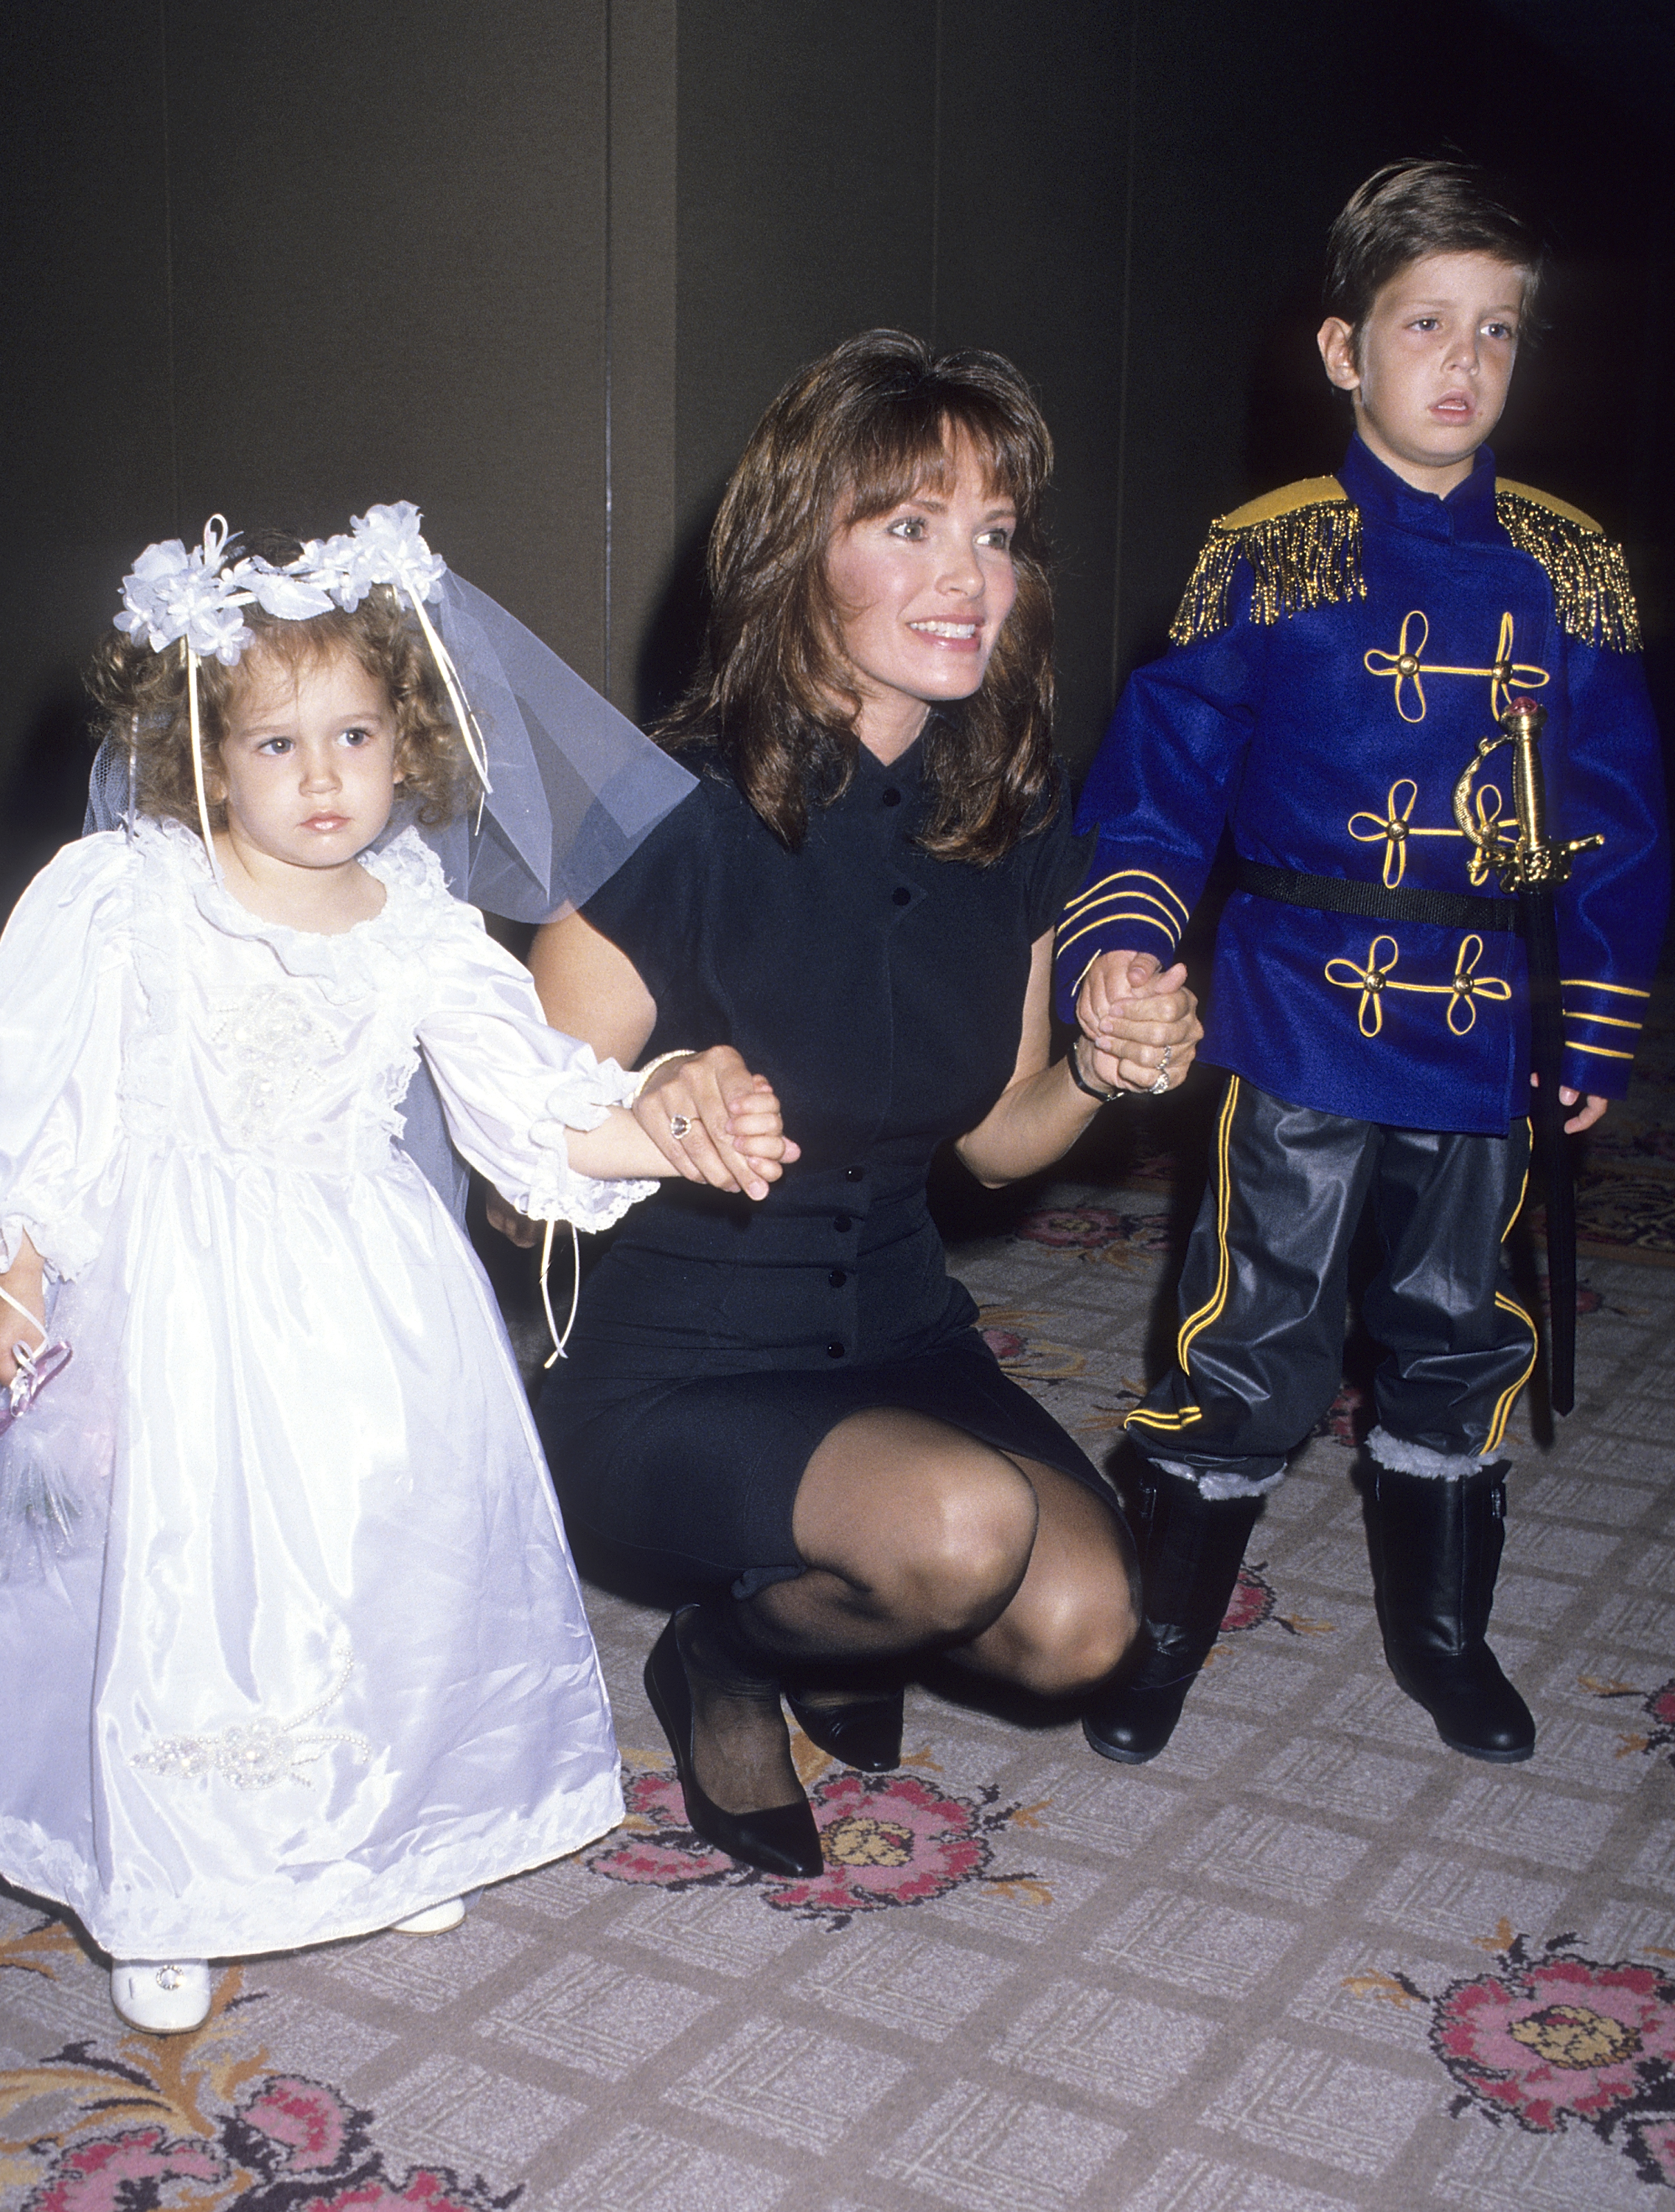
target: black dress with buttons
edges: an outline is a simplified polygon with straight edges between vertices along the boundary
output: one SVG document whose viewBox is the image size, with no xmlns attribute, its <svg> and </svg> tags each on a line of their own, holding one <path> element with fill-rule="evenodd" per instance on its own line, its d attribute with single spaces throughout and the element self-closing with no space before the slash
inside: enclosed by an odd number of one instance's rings
<svg viewBox="0 0 1675 2212">
<path fill-rule="evenodd" d="M 537 1413 L 568 1522 L 633 1559 L 697 1584 L 730 1583 L 740 1594 L 798 1571 L 791 1513 L 804 1468 L 824 1435 L 850 1414 L 875 1407 L 919 1411 L 1004 1450 L 1047 1462 L 1111 1499 L 1092 1463 L 1035 1401 L 1004 1375 L 976 1330 L 974 1301 L 948 1273 L 925 1193 L 934 1147 L 983 1120 L 1015 1068 L 1033 942 L 1053 927 L 1085 862 L 1063 804 L 1049 825 L 989 867 L 936 860 L 913 842 L 921 803 L 917 747 L 886 769 L 863 750 L 848 789 L 834 805 L 813 807 L 802 849 L 786 851 L 716 765 L 585 908 L 588 921 L 629 958 L 658 1008 L 646 1054 L 726 1042 L 774 1083 L 802 1156 L 760 1204 L 677 1181 L 632 1211 L 586 1284 L 567 1359 L 551 1371 Z"/>
</svg>

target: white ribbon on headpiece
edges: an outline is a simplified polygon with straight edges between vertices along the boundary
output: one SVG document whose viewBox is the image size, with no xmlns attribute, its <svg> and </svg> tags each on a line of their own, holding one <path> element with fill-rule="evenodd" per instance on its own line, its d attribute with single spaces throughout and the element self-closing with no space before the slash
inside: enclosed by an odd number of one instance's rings
<svg viewBox="0 0 1675 2212">
<path fill-rule="evenodd" d="M 333 602 L 326 591 L 313 582 L 284 574 L 256 556 L 225 564 L 228 528 L 225 515 L 215 514 L 205 524 L 201 544 L 189 551 L 179 539 L 150 544 L 122 583 L 123 605 L 114 625 L 133 640 L 143 635 L 155 653 L 180 643 L 186 671 L 194 787 L 202 834 L 212 871 L 220 872 L 209 818 L 203 769 L 197 672 L 198 658 L 214 657 L 230 668 L 254 638 L 240 610 L 255 602 L 276 618 L 306 619 L 331 611 Z"/>
<path fill-rule="evenodd" d="M 420 532 L 421 513 L 410 501 L 372 506 L 365 516 L 352 517 L 350 532 L 310 542 L 285 573 L 325 590 L 343 611 L 353 612 L 375 585 L 386 584 L 410 604 L 439 672 L 464 744 L 481 787 L 478 816 L 480 824 L 482 801 L 492 793 L 486 746 L 452 658 L 427 612 L 426 600 L 440 599 L 447 563 L 430 550 Z"/>
</svg>

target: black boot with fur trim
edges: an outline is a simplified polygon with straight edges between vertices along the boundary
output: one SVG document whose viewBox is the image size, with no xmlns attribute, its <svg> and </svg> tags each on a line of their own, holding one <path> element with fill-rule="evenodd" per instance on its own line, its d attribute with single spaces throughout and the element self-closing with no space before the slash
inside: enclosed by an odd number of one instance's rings
<svg viewBox="0 0 1675 2212">
<path fill-rule="evenodd" d="M 1091 1749 L 1118 1763 L 1146 1764 L 1165 1747 L 1180 1716 L 1186 1695 L 1216 1641 L 1262 1500 L 1260 1493 L 1207 1498 L 1195 1482 L 1153 1463 L 1142 1479 L 1141 1538 L 1142 1626 L 1135 1644 L 1115 1674 L 1092 1695 L 1083 1713 L 1083 1734 Z"/>
<path fill-rule="evenodd" d="M 1535 1747 L 1535 1723 L 1521 1697 L 1502 1672 L 1485 1639 L 1504 1536 L 1506 1463 L 1441 1454 L 1376 1429 L 1362 1449 L 1359 1467 L 1377 1607 L 1387 1663 L 1400 1688 L 1429 1713 L 1445 1745 L 1469 1757 L 1500 1764 L 1526 1760 Z"/>
</svg>

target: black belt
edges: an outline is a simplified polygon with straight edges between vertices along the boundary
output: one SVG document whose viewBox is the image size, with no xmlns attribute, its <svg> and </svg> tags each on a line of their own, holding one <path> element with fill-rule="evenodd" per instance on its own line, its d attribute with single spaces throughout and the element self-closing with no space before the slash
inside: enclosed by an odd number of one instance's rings
<svg viewBox="0 0 1675 2212">
<path fill-rule="evenodd" d="M 1522 933 L 1523 921 L 1520 902 L 1514 899 L 1398 889 L 1270 866 L 1240 857 L 1235 878 L 1238 890 L 1286 904 L 1376 921 L 1429 924 L 1453 929 Z"/>
</svg>

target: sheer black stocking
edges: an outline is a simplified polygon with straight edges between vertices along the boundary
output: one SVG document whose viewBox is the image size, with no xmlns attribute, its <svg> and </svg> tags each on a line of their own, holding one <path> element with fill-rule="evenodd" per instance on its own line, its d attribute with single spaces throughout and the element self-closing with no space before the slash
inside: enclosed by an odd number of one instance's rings
<svg viewBox="0 0 1675 2212">
<path fill-rule="evenodd" d="M 744 1813 L 791 1803 L 801 1792 L 780 1705 L 778 1665 L 739 1638 L 736 1620 L 742 1608 L 731 1602 L 710 1602 L 692 1608 L 679 1617 L 677 1640 L 693 1704 L 693 1762 L 697 1781 L 713 1803 L 727 1813 Z"/>
<path fill-rule="evenodd" d="M 834 1703 L 877 1684 L 882 1663 L 939 1649 L 974 1668 L 1046 1694 L 1069 1692 L 1101 1680 L 1117 1663 L 1132 1635 L 1136 1617 L 1132 1550 L 1117 1518 L 1083 1486 L 1035 1462 L 1017 1462 L 959 1431 L 918 1414 L 878 1408 L 851 1417 L 828 1435 L 811 1458 L 795 1500 L 793 1534 L 807 1570 L 743 1600 L 707 1605 L 686 1617 L 682 1643 L 694 1698 L 698 1779 L 717 1804 L 735 1812 L 788 1802 L 797 1787 L 777 1692 L 782 1673 L 796 1679 L 799 1694 Z"/>
</svg>

